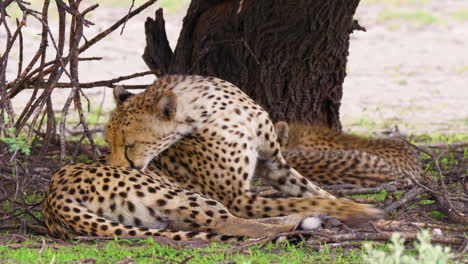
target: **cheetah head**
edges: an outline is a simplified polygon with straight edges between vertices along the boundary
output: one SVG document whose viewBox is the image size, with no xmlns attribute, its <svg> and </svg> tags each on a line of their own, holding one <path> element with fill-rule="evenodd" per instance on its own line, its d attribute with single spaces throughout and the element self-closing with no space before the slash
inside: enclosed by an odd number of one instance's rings
<svg viewBox="0 0 468 264">
<path fill-rule="evenodd" d="M 106 130 L 106 137 L 111 149 L 109 161 L 111 165 L 137 168 L 143 170 L 153 158 L 177 141 L 186 133 L 188 129 L 183 123 L 176 120 L 177 108 L 177 97 L 175 93 L 171 91 L 165 91 L 155 92 L 148 89 L 144 92 L 137 94 L 133 94 L 119 86 L 114 89 L 114 97 L 117 103 L 117 107 L 112 114 Z"/>
</svg>

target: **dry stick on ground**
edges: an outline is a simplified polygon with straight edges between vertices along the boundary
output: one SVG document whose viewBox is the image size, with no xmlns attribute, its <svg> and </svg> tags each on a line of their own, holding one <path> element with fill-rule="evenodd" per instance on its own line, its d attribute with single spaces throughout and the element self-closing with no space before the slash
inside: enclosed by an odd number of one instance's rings
<svg viewBox="0 0 468 264">
<path fill-rule="evenodd" d="M 468 217 L 464 214 L 458 211 L 458 209 L 454 206 L 452 202 L 452 198 L 448 195 L 448 191 L 444 181 L 444 176 L 441 168 L 439 164 L 439 160 L 442 156 L 441 154 L 436 158 L 432 153 L 417 146 L 411 143 L 401 136 L 400 138 L 415 148 L 419 151 L 424 153 L 428 155 L 434 163 L 439 175 L 440 180 L 439 181 L 442 188 L 442 193 L 433 190 L 433 188 L 427 188 L 435 197 L 439 205 L 441 210 L 454 222 L 464 224 L 468 224 Z M 422 186 L 418 181 L 411 178 L 417 185 Z"/>
<path fill-rule="evenodd" d="M 275 234 L 277 235 L 247 241 L 237 246 L 227 249 L 226 252 L 236 252 L 255 245 L 260 245 L 271 242 L 280 237 L 303 235 L 312 236 L 308 239 L 307 244 L 316 245 L 323 244 L 324 242 L 329 243 L 339 243 L 351 241 L 366 241 L 370 240 L 377 241 L 389 241 L 393 233 L 394 232 L 377 232 L 373 233 L 367 232 L 354 232 L 339 234 L 337 234 L 329 230 L 322 230 L 318 231 L 297 231 Z M 436 243 L 455 245 L 461 245 L 464 241 L 464 239 L 459 237 L 440 235 L 432 235 L 431 242 Z M 416 233 L 405 232 L 400 235 L 407 240 L 417 240 Z"/>
<path fill-rule="evenodd" d="M 42 225 L 40 225 L 26 224 L 26 226 L 29 230 L 33 230 L 38 233 L 46 234 L 47 233 L 47 229 Z M 6 231 L 11 230 L 17 230 L 19 229 L 24 225 L 20 224 L 16 224 L 12 225 L 2 225 L 0 226 L 0 230 Z"/>
<path fill-rule="evenodd" d="M 415 187 L 409 191 L 398 200 L 385 207 L 383 210 L 385 214 L 386 215 L 387 215 L 391 214 L 393 210 L 411 201 L 419 195 L 424 193 L 425 192 L 424 189 L 417 187 Z"/>
<path fill-rule="evenodd" d="M 406 225 L 407 226 L 409 226 L 421 228 L 429 228 L 433 229 L 435 228 L 452 231 L 461 232 L 468 232 L 468 227 L 466 226 L 456 226 L 437 224 L 418 222 L 399 221 L 395 220 L 384 220 L 382 219 L 373 223 L 381 229 L 382 229 L 386 231 L 394 231 L 399 229 Z"/>
<path fill-rule="evenodd" d="M 465 255 L 468 251 L 468 238 L 465 238 L 465 240 L 463 244 L 458 248 L 459 253 L 452 256 L 451 259 L 458 259 Z"/>
<path fill-rule="evenodd" d="M 402 184 L 395 185 L 389 184 L 384 184 L 378 187 L 366 188 L 343 189 L 340 189 L 336 188 L 332 190 L 330 190 L 330 193 L 341 196 L 348 195 L 374 194 L 379 193 L 384 189 L 388 192 L 394 192 L 400 190 L 404 190 L 405 186 Z"/>
</svg>

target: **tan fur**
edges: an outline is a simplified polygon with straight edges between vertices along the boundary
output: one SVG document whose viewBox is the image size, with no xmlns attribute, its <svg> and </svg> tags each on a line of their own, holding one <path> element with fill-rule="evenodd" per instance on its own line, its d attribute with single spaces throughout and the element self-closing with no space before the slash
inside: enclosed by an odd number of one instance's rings
<svg viewBox="0 0 468 264">
<path fill-rule="evenodd" d="M 284 155 L 287 161 L 303 175 L 311 180 L 326 184 L 350 183 L 360 186 L 372 186 L 376 184 L 397 180 L 406 180 L 410 177 L 420 179 L 423 174 L 420 160 L 414 149 L 401 139 L 373 139 L 339 132 L 326 127 L 300 124 L 288 124 L 284 122 L 277 122 L 275 126 Z"/>
</svg>

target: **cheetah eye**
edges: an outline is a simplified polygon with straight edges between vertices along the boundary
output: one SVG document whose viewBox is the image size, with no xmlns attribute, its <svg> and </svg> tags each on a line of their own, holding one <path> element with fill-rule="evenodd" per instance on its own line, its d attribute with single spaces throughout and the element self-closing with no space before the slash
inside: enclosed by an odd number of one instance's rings
<svg viewBox="0 0 468 264">
<path fill-rule="evenodd" d="M 135 146 L 136 140 L 134 139 L 128 139 L 124 140 L 124 145 L 126 148 L 130 148 Z"/>
<path fill-rule="evenodd" d="M 125 145 L 126 148 L 130 148 L 135 146 L 135 143 L 130 143 Z"/>
</svg>

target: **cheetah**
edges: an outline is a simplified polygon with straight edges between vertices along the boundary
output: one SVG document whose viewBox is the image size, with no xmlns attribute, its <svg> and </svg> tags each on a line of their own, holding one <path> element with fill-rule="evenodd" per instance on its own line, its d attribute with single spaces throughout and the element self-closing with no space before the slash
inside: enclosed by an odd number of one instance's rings
<svg viewBox="0 0 468 264">
<path fill-rule="evenodd" d="M 201 239 L 207 241 L 231 242 L 240 240 L 244 237 L 257 237 L 290 231 L 301 224 L 304 229 L 312 229 L 318 226 L 310 223 L 313 214 L 300 213 L 286 216 L 260 219 L 245 219 L 234 216 L 220 203 L 196 193 L 181 188 L 169 179 L 153 170 L 144 173 L 136 169 L 111 166 L 101 161 L 89 164 L 80 163 L 65 166 L 54 173 L 51 179 L 43 207 L 43 212 L 46 226 L 52 236 L 71 240 L 77 236 L 163 236 L 176 240 Z M 308 220 L 309 224 L 303 225 Z"/>
<path fill-rule="evenodd" d="M 312 181 L 328 185 L 346 183 L 364 187 L 374 186 L 378 184 L 399 180 L 409 183 L 408 177 L 418 180 L 423 176 L 421 161 L 413 148 L 403 140 L 395 139 L 375 139 L 362 137 L 339 132 L 326 127 L 301 124 L 288 124 L 282 121 L 275 123 L 275 128 L 285 159 L 303 175 Z"/>
<path fill-rule="evenodd" d="M 282 216 L 304 212 L 318 212 L 325 213 L 349 223 L 379 216 L 380 211 L 368 205 L 354 203 L 334 197 L 310 182 L 290 166 L 282 156 L 273 125 L 267 113 L 256 103 L 237 87 L 226 81 L 212 77 L 173 75 L 169 75 L 158 80 L 143 92 L 138 94 L 132 94 L 121 88 L 115 88 L 114 93 L 117 103 L 117 107 L 112 114 L 106 130 L 106 137 L 111 147 L 109 161 L 111 165 L 136 168 L 143 171 L 151 162 L 172 181 L 183 188 L 220 202 L 235 216 L 245 218 L 264 218 Z M 255 171 L 261 174 L 277 189 L 293 198 L 274 199 L 255 196 L 250 192 L 251 180 Z"/>
<path fill-rule="evenodd" d="M 93 163 L 68 165 L 53 173 L 43 208 L 46 226 L 52 235 L 68 239 L 81 235 L 102 236 L 163 236 L 179 240 L 198 238 L 210 241 L 230 241 L 245 237 L 258 237 L 291 230 L 298 226 L 304 229 L 317 227 L 316 214 L 326 213 L 350 224 L 382 216 L 379 210 L 367 205 L 335 198 L 308 181 L 287 164 L 280 152 L 273 125 L 265 111 L 239 89 L 226 81 L 209 77 L 172 75 L 161 78 L 143 92 L 133 95 L 118 86 L 113 90 L 118 106 L 112 114 L 106 130 L 106 137 L 111 147 L 111 154 Z M 255 170 L 260 170 L 282 191 L 298 197 L 273 199 L 255 196 L 250 191 L 250 181 Z"/>
</svg>

